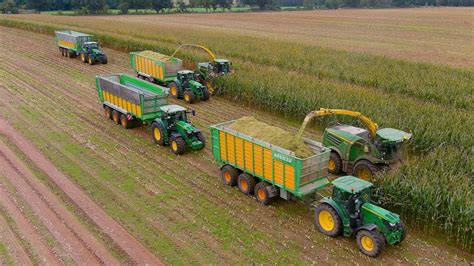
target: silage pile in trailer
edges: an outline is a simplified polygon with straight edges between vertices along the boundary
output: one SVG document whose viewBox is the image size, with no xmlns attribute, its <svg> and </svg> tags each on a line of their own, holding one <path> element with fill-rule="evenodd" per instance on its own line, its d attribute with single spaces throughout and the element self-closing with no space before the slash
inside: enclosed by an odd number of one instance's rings
<svg viewBox="0 0 474 266">
<path fill-rule="evenodd" d="M 139 54 L 139 55 L 147 57 L 151 59 L 163 61 L 169 61 L 176 60 L 176 58 L 171 57 L 167 55 L 161 54 L 153 51 L 147 50 L 137 53 Z"/>
<path fill-rule="evenodd" d="M 292 134 L 278 127 L 271 126 L 263 122 L 259 121 L 253 117 L 249 116 L 245 116 L 237 120 L 229 126 L 229 128 L 236 131 L 244 134 L 290 151 L 294 152 L 297 157 L 302 158 L 306 158 L 315 154 L 302 140 L 297 140 L 295 134 Z"/>
</svg>

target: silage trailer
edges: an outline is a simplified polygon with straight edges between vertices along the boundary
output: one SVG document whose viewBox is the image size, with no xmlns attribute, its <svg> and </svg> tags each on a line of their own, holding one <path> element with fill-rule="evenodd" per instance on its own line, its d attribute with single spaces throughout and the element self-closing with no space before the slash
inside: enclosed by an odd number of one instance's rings
<svg viewBox="0 0 474 266">
<path fill-rule="evenodd" d="M 176 154 L 183 154 L 187 146 L 195 151 L 201 149 L 205 146 L 205 140 L 201 131 L 192 125 L 188 118 L 189 113 L 195 114 L 194 111 L 189 111 L 185 108 L 177 105 L 168 105 L 167 99 L 169 89 L 155 84 L 154 84 L 123 74 L 111 74 L 111 75 L 96 76 L 96 86 L 99 99 L 104 109 L 104 116 L 127 129 L 144 124 L 150 126 L 152 139 L 157 144 L 161 146 L 170 145 L 171 151 Z"/>
</svg>

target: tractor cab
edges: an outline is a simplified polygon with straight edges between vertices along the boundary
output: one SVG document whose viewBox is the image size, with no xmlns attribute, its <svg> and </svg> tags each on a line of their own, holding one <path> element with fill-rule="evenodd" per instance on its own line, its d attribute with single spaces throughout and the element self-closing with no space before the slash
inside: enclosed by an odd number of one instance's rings
<svg viewBox="0 0 474 266">
<path fill-rule="evenodd" d="M 99 50 L 100 50 L 99 44 L 96 42 L 84 42 L 83 49 L 87 52 L 94 50 L 94 49 Z"/>
<path fill-rule="evenodd" d="M 192 80 L 194 80 L 194 72 L 189 70 L 182 70 L 177 72 L 177 79 L 183 84 L 184 84 Z"/>
<path fill-rule="evenodd" d="M 379 151 L 381 156 L 386 160 L 394 159 L 398 157 L 399 151 L 403 143 L 411 139 L 412 135 L 411 133 L 407 133 L 403 131 L 391 128 L 385 128 L 377 131 L 376 134 L 376 138 L 374 144 Z"/>
<path fill-rule="evenodd" d="M 165 105 L 167 106 L 163 106 L 159 109 L 164 113 L 164 117 L 167 121 L 170 126 L 175 124 L 179 121 L 181 121 L 188 122 L 187 113 L 187 109 L 181 106 L 177 105 Z"/>
<path fill-rule="evenodd" d="M 217 75 L 224 75 L 228 74 L 232 72 L 232 65 L 230 61 L 225 59 L 217 59 L 212 62 L 212 72 L 213 72 Z"/>
</svg>

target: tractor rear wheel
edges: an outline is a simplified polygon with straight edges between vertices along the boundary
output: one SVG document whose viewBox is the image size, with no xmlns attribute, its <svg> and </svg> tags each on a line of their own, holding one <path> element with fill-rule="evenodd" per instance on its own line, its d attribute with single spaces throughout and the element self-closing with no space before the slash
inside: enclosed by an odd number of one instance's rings
<svg viewBox="0 0 474 266">
<path fill-rule="evenodd" d="M 116 124 L 120 124 L 120 113 L 118 111 L 114 110 L 112 112 L 112 119 Z"/>
<path fill-rule="evenodd" d="M 152 138 L 155 144 L 157 144 L 161 146 L 163 146 L 167 143 L 165 142 L 166 132 L 164 128 L 160 123 L 154 122 L 153 122 L 151 127 L 152 133 Z"/>
<path fill-rule="evenodd" d="M 96 61 L 93 55 L 89 55 L 88 58 L 88 63 L 91 65 L 95 65 L 96 63 Z"/>
<path fill-rule="evenodd" d="M 204 135 L 203 136 L 202 132 L 198 132 L 197 134 L 196 132 L 196 137 L 201 143 L 202 141 L 203 147 L 204 149 L 206 142 Z"/>
<path fill-rule="evenodd" d="M 133 121 L 127 119 L 127 115 L 123 114 L 121 114 L 120 119 L 120 123 L 125 129 L 129 129 L 133 127 Z"/>
<path fill-rule="evenodd" d="M 262 181 L 255 185 L 254 192 L 256 198 L 258 202 L 259 202 L 263 205 L 267 205 L 268 204 L 272 201 L 273 197 L 271 197 L 271 196 L 267 188 L 267 187 L 271 186 L 269 183 Z"/>
<path fill-rule="evenodd" d="M 328 170 L 331 174 L 335 174 L 336 175 L 342 172 L 342 160 L 341 158 L 336 152 L 332 151 L 331 150 L 330 157 L 328 164 Z"/>
<path fill-rule="evenodd" d="M 237 185 L 237 181 L 239 174 L 238 170 L 232 166 L 230 165 L 224 165 L 221 170 L 221 174 L 222 180 L 224 184 L 229 186 L 233 186 Z"/>
<path fill-rule="evenodd" d="M 190 92 L 189 90 L 184 92 L 184 99 L 186 103 L 190 104 L 194 102 L 195 100 L 195 95 L 191 90 Z"/>
<path fill-rule="evenodd" d="M 207 87 L 204 87 L 203 90 L 203 95 L 201 99 L 202 101 L 206 101 L 209 100 L 210 96 L 210 93 Z"/>
<path fill-rule="evenodd" d="M 172 137 L 170 140 L 170 146 L 171 150 L 174 154 L 179 155 L 183 154 L 185 150 L 186 144 L 182 137 Z"/>
<path fill-rule="evenodd" d="M 112 120 L 112 109 L 110 107 L 106 106 L 104 108 L 104 116 L 105 118 L 110 120 L 111 118 Z"/>
<path fill-rule="evenodd" d="M 176 83 L 175 82 L 171 82 L 169 85 L 170 93 L 174 98 L 180 98 L 179 90 Z"/>
<path fill-rule="evenodd" d="M 333 207 L 326 203 L 321 203 L 316 207 L 315 212 L 315 218 L 314 222 L 317 227 L 319 231 L 328 236 L 334 237 L 340 235 L 342 232 L 342 223 L 341 219 L 338 214 Z"/>
<path fill-rule="evenodd" d="M 247 195 L 251 195 L 254 194 L 254 190 L 256 185 L 256 181 L 254 177 L 246 173 L 243 173 L 238 176 L 237 184 L 241 192 Z"/>
<path fill-rule="evenodd" d="M 375 257 L 382 252 L 385 248 L 385 239 L 383 235 L 376 230 L 369 231 L 364 229 L 357 232 L 356 237 L 356 241 L 358 246 L 362 253 L 366 255 L 371 257 Z"/>
<path fill-rule="evenodd" d="M 373 178 L 377 175 L 380 170 L 380 168 L 370 162 L 365 160 L 361 160 L 355 164 L 353 171 L 353 175 L 367 181 L 373 181 Z"/>
<path fill-rule="evenodd" d="M 83 63 L 87 63 L 87 57 L 85 53 L 83 52 L 81 52 L 81 60 Z"/>
</svg>

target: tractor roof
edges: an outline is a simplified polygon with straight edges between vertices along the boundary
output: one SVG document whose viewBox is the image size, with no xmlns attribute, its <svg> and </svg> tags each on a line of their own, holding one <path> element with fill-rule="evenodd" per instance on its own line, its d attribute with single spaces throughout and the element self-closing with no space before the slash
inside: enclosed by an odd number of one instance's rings
<svg viewBox="0 0 474 266">
<path fill-rule="evenodd" d="M 227 63 L 230 61 L 226 59 L 216 59 L 213 61 L 220 63 Z"/>
<path fill-rule="evenodd" d="M 172 113 L 182 111 L 186 111 L 186 108 L 183 107 L 178 105 L 166 105 L 161 107 L 161 110 L 167 113 Z"/>
<path fill-rule="evenodd" d="M 401 142 L 407 140 L 408 140 L 412 137 L 412 133 L 407 133 L 403 131 L 397 129 L 389 128 L 385 128 L 377 131 L 376 133 L 381 139 L 386 140 L 392 142 Z"/>
<path fill-rule="evenodd" d="M 193 72 L 195 71 L 187 70 L 182 70 L 178 71 L 178 73 L 183 74 L 195 73 Z"/>
<path fill-rule="evenodd" d="M 345 176 L 335 179 L 337 180 L 332 181 L 333 186 L 334 186 L 346 192 L 351 193 L 356 193 L 361 191 L 372 186 L 373 184 L 367 181 L 358 178 L 353 176 Z"/>
<path fill-rule="evenodd" d="M 352 126 L 348 125 L 343 125 L 339 126 L 336 126 L 328 128 L 327 129 L 328 132 L 338 136 L 344 139 L 349 142 L 354 142 L 362 138 L 367 139 L 368 139 L 368 132 L 367 130 Z"/>
</svg>

